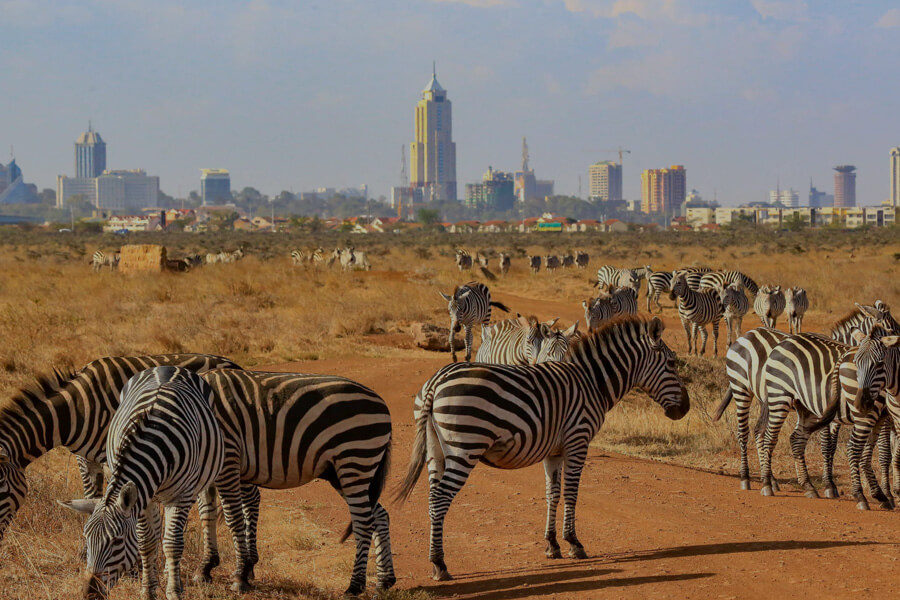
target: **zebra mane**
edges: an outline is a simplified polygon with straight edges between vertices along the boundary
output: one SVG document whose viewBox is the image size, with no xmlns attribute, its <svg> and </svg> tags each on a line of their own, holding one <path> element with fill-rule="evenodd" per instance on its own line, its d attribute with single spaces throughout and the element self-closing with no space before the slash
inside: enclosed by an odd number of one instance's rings
<svg viewBox="0 0 900 600">
<path fill-rule="evenodd" d="M 602 344 L 606 341 L 624 332 L 633 333 L 637 335 L 645 334 L 652 318 L 644 315 L 626 314 L 620 314 L 609 320 L 596 329 L 580 336 L 577 340 L 573 339 L 566 356 L 571 357 Z"/>
<path fill-rule="evenodd" d="M 0 418 L 12 412 L 17 412 L 23 406 L 31 406 L 38 403 L 55 394 L 77 376 L 78 372 L 72 369 L 64 369 L 54 368 L 52 372 L 37 375 L 32 383 L 24 386 L 15 392 L 11 398 L 0 406 Z"/>
<path fill-rule="evenodd" d="M 833 332 L 842 328 L 848 325 L 856 325 L 869 319 L 867 315 L 863 314 L 859 309 L 853 309 L 835 322 L 829 330 Z"/>
</svg>

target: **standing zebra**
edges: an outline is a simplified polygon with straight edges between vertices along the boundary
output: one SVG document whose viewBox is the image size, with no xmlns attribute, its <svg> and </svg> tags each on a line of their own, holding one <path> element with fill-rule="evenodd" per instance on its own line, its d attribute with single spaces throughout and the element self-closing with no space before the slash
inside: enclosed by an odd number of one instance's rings
<svg viewBox="0 0 900 600">
<path fill-rule="evenodd" d="M 511 264 L 511 260 L 510 255 L 502 251 L 499 256 L 499 269 L 502 275 L 507 275 L 509 271 Z"/>
<path fill-rule="evenodd" d="M 471 256 L 466 250 L 458 249 L 456 251 L 455 258 L 456 264 L 460 273 L 464 270 L 471 270 L 473 266 L 473 262 Z"/>
<path fill-rule="evenodd" d="M 354 264 L 355 268 L 360 269 L 366 271 L 371 271 L 372 267 L 367 257 L 367 253 L 362 251 L 357 251 L 353 250 L 354 260 Z"/>
<path fill-rule="evenodd" d="M 130 377 L 150 367 L 166 365 L 177 366 L 197 372 L 223 367 L 239 369 L 238 365 L 222 357 L 198 354 L 170 354 L 164 355 L 101 358 L 86 365 L 76 373 L 55 372 L 49 376 L 38 378 L 34 385 L 20 390 L 0 408 L 0 499 L 0 540 L 21 505 L 27 490 L 25 470 L 30 463 L 55 447 L 64 446 L 77 456 L 85 495 L 89 498 L 99 498 L 103 492 L 103 472 L 100 465 L 106 461 L 106 439 L 108 425 L 120 402 L 120 390 Z M 200 513 L 205 527 L 214 527 L 216 516 L 214 506 L 211 513 Z"/>
<path fill-rule="evenodd" d="M 601 286 L 605 284 L 609 286 L 622 287 L 631 287 L 638 291 L 639 287 L 639 281 L 636 274 L 630 269 L 622 269 L 608 265 L 605 265 L 598 269 L 596 285 Z"/>
<path fill-rule="evenodd" d="M 680 273 L 673 279 L 670 290 L 670 300 L 678 299 L 678 313 L 687 336 L 689 355 L 697 353 L 698 333 L 702 332 L 702 348 L 698 354 L 705 354 L 708 333 L 706 329 L 706 324 L 712 324 L 712 328 L 714 340 L 714 356 L 718 353 L 718 335 L 719 325 L 723 315 L 723 308 L 718 296 L 713 290 L 695 291 L 688 286 L 687 279 L 685 273 Z"/>
<path fill-rule="evenodd" d="M 589 255 L 586 251 L 576 251 L 575 260 L 576 265 L 579 269 L 583 269 L 588 266 L 590 259 Z"/>
<path fill-rule="evenodd" d="M 828 336 L 847 345 L 853 345 L 852 330 L 858 328 L 863 334 L 868 334 L 875 324 L 879 324 L 889 332 L 900 335 L 900 324 L 892 317 L 889 306 L 881 300 L 876 300 L 873 306 L 863 306 L 856 303 L 856 309 L 837 321 L 830 331 Z"/>
<path fill-rule="evenodd" d="M 196 373 L 176 367 L 167 366 L 148 369 L 133 376 L 122 389 L 121 402 L 110 423 L 106 442 L 110 480 L 102 499 L 77 500 L 63 505 L 90 516 L 84 527 L 89 577 L 86 589 L 87 597 L 105 598 L 123 573 L 134 565 L 140 544 L 140 556 L 143 569 L 142 594 L 143 598 L 154 598 L 158 584 L 157 567 L 157 549 L 161 525 L 158 503 L 163 503 L 166 515 L 163 543 L 168 581 L 165 595 L 172 600 L 182 598 L 181 562 L 184 546 L 184 531 L 189 512 L 199 493 L 211 487 L 223 465 L 225 445 L 213 408 L 213 390 Z M 234 477 L 239 476 L 236 447 L 231 446 Z"/>
<path fill-rule="evenodd" d="M 560 497 L 561 477 L 565 479 L 563 539 L 570 544 L 569 557 L 583 559 L 588 557 L 576 534 L 575 511 L 578 487 L 590 443 L 603 424 L 607 412 L 635 386 L 647 392 L 670 419 L 681 419 L 689 410 L 688 394 L 676 372 L 675 356 L 662 339 L 663 323 L 657 317 L 648 322 L 628 315 L 577 341 L 563 361 L 524 366 L 465 364 L 448 365 L 430 377 L 415 399 L 416 436 L 409 470 L 397 497 L 409 498 L 423 469 L 427 464 L 429 480 L 429 514 L 431 521 L 430 557 L 434 580 L 451 580 L 444 560 L 443 539 L 444 518 L 453 500 L 479 461 L 496 468 L 522 468 L 544 461 L 547 496 L 546 557 L 561 558 L 556 532 L 556 512 Z"/>
<path fill-rule="evenodd" d="M 541 256 L 537 255 L 537 256 L 528 255 L 529 267 L 532 273 L 532 274 L 536 274 L 540 271 L 541 265 Z"/>
<path fill-rule="evenodd" d="M 719 295 L 723 310 L 723 314 L 726 326 L 727 334 L 727 346 L 730 348 L 733 343 L 742 333 L 742 320 L 749 310 L 750 306 L 749 301 L 744 293 L 739 280 L 724 287 L 718 286 L 714 288 Z"/>
<path fill-rule="evenodd" d="M 798 334 L 802 332 L 802 320 L 809 306 L 809 301 L 805 289 L 797 287 L 787 288 L 784 293 L 785 299 L 785 309 L 787 313 L 789 324 L 791 334 Z"/>
<path fill-rule="evenodd" d="M 291 250 L 290 256 L 293 266 L 296 267 L 308 261 L 304 252 L 298 249 Z"/>
<path fill-rule="evenodd" d="M 599 328 L 607 322 L 612 320 L 617 314 L 617 306 L 609 295 L 602 295 L 597 298 L 583 301 L 582 304 L 584 310 L 586 325 L 590 332 Z"/>
<path fill-rule="evenodd" d="M 340 265 L 343 272 L 346 272 L 352 270 L 355 263 L 355 255 L 354 250 L 351 246 L 346 248 L 335 248 L 330 259 L 329 264 L 333 264 L 336 262 Z"/>
<path fill-rule="evenodd" d="M 113 254 L 106 254 L 99 249 L 92 254 L 91 265 L 94 273 L 101 271 L 104 266 L 108 266 L 111 272 L 117 270 L 120 260 L 120 254 L 117 252 Z"/>
<path fill-rule="evenodd" d="M 732 284 L 738 283 L 742 289 L 749 290 L 751 297 L 758 292 L 759 288 L 755 281 L 743 273 L 738 271 L 713 271 L 702 274 L 699 285 L 700 289 L 726 287 Z"/>
<path fill-rule="evenodd" d="M 238 450 L 234 468 L 224 471 L 216 482 L 226 521 L 231 531 L 237 558 L 234 591 L 246 591 L 256 558 L 256 533 L 260 499 L 258 488 L 284 489 L 302 486 L 316 479 L 325 479 L 341 495 L 349 507 L 351 522 L 342 539 L 354 535 L 356 542 L 356 556 L 347 595 L 356 595 L 365 591 L 367 559 L 373 535 L 376 555 L 377 589 L 387 589 L 395 583 L 389 532 L 389 515 L 379 502 L 388 472 L 392 431 L 389 411 L 383 399 L 366 386 L 342 377 L 326 375 L 254 372 L 220 368 L 202 376 L 214 391 L 214 410 L 226 441 L 235 444 Z M 207 576 L 218 563 L 218 554 L 208 545 L 200 570 Z"/>
<path fill-rule="evenodd" d="M 553 272 L 560 267 L 560 260 L 558 256 L 552 255 L 548 255 L 544 257 L 545 268 L 547 272 Z"/>
<path fill-rule="evenodd" d="M 785 297 L 781 290 L 780 286 L 771 287 L 767 285 L 763 285 L 759 290 L 754 301 L 754 311 L 760 318 L 764 327 L 776 328 L 777 317 L 783 313 L 785 308 Z"/>
<path fill-rule="evenodd" d="M 477 324 L 484 324 L 489 322 L 491 317 L 491 307 L 495 306 L 505 312 L 511 312 L 504 304 L 497 302 L 492 302 L 489 288 L 482 283 L 473 281 L 456 288 L 452 296 L 439 292 L 442 298 L 447 301 L 451 322 L 449 338 L 449 344 L 454 364 L 457 359 L 454 343 L 454 334 L 464 327 L 465 333 L 466 362 L 471 361 L 472 337 L 472 327 Z"/>
<path fill-rule="evenodd" d="M 651 300 L 655 302 L 659 312 L 662 312 L 662 307 L 659 301 L 660 295 L 668 292 L 671 286 L 672 278 L 672 273 L 668 272 L 653 272 L 648 275 L 647 280 L 648 284 L 647 291 L 647 311 L 651 313 Z"/>
<path fill-rule="evenodd" d="M 563 255 L 560 259 L 561 264 L 562 268 L 572 268 L 575 264 L 575 260 L 573 255 L 570 252 L 569 254 Z"/>
<path fill-rule="evenodd" d="M 534 364 L 541 349 L 545 327 L 548 331 L 556 320 L 541 324 L 536 317 L 526 317 L 518 314 L 516 319 L 508 319 L 492 324 L 482 326 L 481 344 L 475 358 L 475 362 L 482 363 L 517 365 Z"/>
<path fill-rule="evenodd" d="M 688 286 L 691 290 L 699 291 L 703 275 L 712 271 L 709 267 L 687 267 L 672 272 L 673 279 L 677 274 L 682 273 L 685 275 Z"/>
<path fill-rule="evenodd" d="M 636 282 L 635 289 L 636 293 L 640 291 L 641 282 L 649 277 L 649 275 L 653 273 L 652 267 L 649 265 L 645 265 L 645 266 L 629 269 L 632 273 L 634 277 Z"/>
<path fill-rule="evenodd" d="M 560 361 L 564 359 L 569 349 L 580 336 L 578 329 L 578 320 L 572 326 L 562 331 L 557 328 L 549 327 L 544 333 L 544 337 L 541 343 L 541 347 L 540 352 L 535 360 L 535 364 L 551 361 Z"/>
</svg>

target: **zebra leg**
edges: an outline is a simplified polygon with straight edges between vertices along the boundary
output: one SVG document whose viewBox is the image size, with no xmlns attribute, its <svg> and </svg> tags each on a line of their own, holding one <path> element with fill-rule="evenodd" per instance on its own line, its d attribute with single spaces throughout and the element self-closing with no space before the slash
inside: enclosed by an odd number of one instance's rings
<svg viewBox="0 0 900 600">
<path fill-rule="evenodd" d="M 432 479 L 429 494 L 429 514 L 431 522 L 430 547 L 429 557 L 433 567 L 433 579 L 440 581 L 445 581 L 453 579 L 447 569 L 444 558 L 443 543 L 443 529 L 445 517 L 454 498 L 464 484 L 482 453 L 479 449 L 467 449 L 466 456 L 454 456 L 453 466 L 449 474 L 444 469 L 446 459 L 441 456 L 441 476 L 437 479 Z M 429 471 L 431 475 L 432 464 L 429 462 Z"/>
<path fill-rule="evenodd" d="M 662 311 L 662 307 L 659 301 L 659 299 L 661 295 L 661 291 L 657 290 L 654 293 L 654 299 L 659 313 L 663 312 Z"/>
<path fill-rule="evenodd" d="M 861 419 L 858 424 L 862 431 L 868 430 L 868 431 L 861 455 L 861 467 L 873 499 L 879 502 L 881 508 L 888 510 L 893 510 L 893 504 L 887 488 L 882 488 L 872 466 L 872 461 L 875 448 L 881 437 L 881 431 L 883 428 L 883 420 L 873 422 L 871 416 L 865 420 Z M 855 422 L 854 428 L 855 430 L 857 425 Z"/>
<path fill-rule="evenodd" d="M 376 560 L 376 573 L 377 579 L 376 590 L 385 590 L 391 588 L 396 582 L 396 578 L 393 565 L 390 537 L 390 521 L 388 513 L 381 504 L 377 503 L 373 511 L 374 527 L 374 541 Z"/>
<path fill-rule="evenodd" d="M 714 356 L 718 356 L 718 346 L 719 330 L 720 322 L 721 321 L 717 320 L 712 322 L 712 327 L 714 342 Z"/>
<path fill-rule="evenodd" d="M 243 504 L 241 494 L 241 485 L 238 465 L 229 465 L 230 460 L 226 459 L 226 463 L 216 482 L 216 487 L 222 505 L 226 523 L 231 532 L 236 558 L 236 565 L 231 590 L 238 593 L 244 593 L 250 590 L 249 576 L 252 569 L 244 519 Z"/>
<path fill-rule="evenodd" d="M 702 336 L 702 347 L 699 354 L 701 356 L 705 355 L 706 348 L 708 339 L 708 332 L 705 325 L 703 326 L 695 325 L 695 337 L 698 329 Z M 718 329 L 716 325 L 715 330 L 715 335 L 717 340 L 718 333 Z"/>
<path fill-rule="evenodd" d="M 167 578 L 166 592 L 167 600 L 181 600 L 183 593 L 183 585 L 181 577 L 181 564 L 184 547 L 184 531 L 193 498 L 189 498 L 181 504 L 166 506 L 165 511 L 166 520 L 163 547 L 165 555 Z"/>
<path fill-rule="evenodd" d="M 547 518 L 545 532 L 545 539 L 548 543 L 544 554 L 551 559 L 558 559 L 562 558 L 561 550 L 557 540 L 556 521 L 557 510 L 561 494 L 561 478 L 562 456 L 551 456 L 544 459 L 543 464 L 545 472 L 546 488 Z"/>
<path fill-rule="evenodd" d="M 449 336 L 449 344 L 453 363 L 457 362 L 457 357 L 454 342 L 454 336 L 455 332 L 459 330 L 459 324 L 455 319 L 451 319 L 451 322 Z"/>
<path fill-rule="evenodd" d="M 735 401 L 737 425 L 737 434 L 740 450 L 740 470 L 741 490 L 750 490 L 750 474 L 748 454 L 748 444 L 750 433 L 749 420 L 752 397 L 743 390 L 736 391 L 732 387 L 733 401 Z"/>
<path fill-rule="evenodd" d="M 880 422 L 881 427 L 877 438 L 878 456 L 881 478 L 880 486 L 892 508 L 894 507 L 894 500 L 891 495 L 890 473 L 891 463 L 891 443 L 890 441 L 892 428 L 889 422 L 890 417 L 885 414 L 882 418 Z"/>
<path fill-rule="evenodd" d="M 790 439 L 792 454 L 794 459 L 797 476 L 798 484 L 805 492 L 806 498 L 820 498 L 810 479 L 805 459 L 805 450 L 808 443 L 809 435 L 809 431 L 800 425 L 804 419 L 800 418 L 797 425 L 791 434 Z"/>
<path fill-rule="evenodd" d="M 824 496 L 831 499 L 839 497 L 839 492 L 834 480 L 833 470 L 834 458 L 836 451 L 840 425 L 833 422 L 827 427 L 820 430 L 820 441 L 823 457 L 823 474 Z"/>
<path fill-rule="evenodd" d="M 248 579 L 255 579 L 255 574 L 254 569 L 259 560 L 257 545 L 257 532 L 260 510 L 260 493 L 257 485 L 249 483 L 241 483 L 241 493 L 244 519 L 245 523 L 245 534 L 248 546 L 250 567 Z"/>
<path fill-rule="evenodd" d="M 465 340 L 466 358 L 466 362 L 471 362 L 471 358 L 473 339 L 473 327 L 470 323 L 465 326 Z"/>
<path fill-rule="evenodd" d="M 693 324 L 689 321 L 685 319 L 682 319 L 682 324 L 685 330 L 687 341 L 688 351 L 689 355 L 693 354 L 693 334 L 692 336 L 693 328 Z"/>
<path fill-rule="evenodd" d="M 860 475 L 860 468 L 861 456 L 868 434 L 864 437 L 860 435 L 855 425 L 847 444 L 847 450 L 851 481 L 851 487 L 850 491 L 851 495 L 857 502 L 857 508 L 861 510 L 869 510 L 869 506 L 863 490 Z"/>
<path fill-rule="evenodd" d="M 776 402 L 770 397 L 768 401 L 770 405 L 766 427 L 761 442 L 762 447 L 761 460 L 761 495 L 766 496 L 773 496 L 772 474 L 771 465 L 772 455 L 777 442 L 780 431 L 787 416 L 791 400 Z"/>
<path fill-rule="evenodd" d="M 197 502 L 199 519 L 201 524 L 201 531 L 204 554 L 199 569 L 192 579 L 196 582 L 212 583 L 212 570 L 220 564 L 216 526 L 218 514 L 218 510 L 216 490 L 215 486 L 210 486 L 199 494 Z"/>
<path fill-rule="evenodd" d="M 350 583 L 344 596 L 355 596 L 364 592 L 366 587 L 366 569 L 369 552 L 374 533 L 372 508 L 370 507 L 367 493 L 361 495 L 359 491 L 360 484 L 358 472 L 354 472 L 353 477 L 341 481 L 342 495 L 347 503 L 350 511 L 352 533 L 356 542 L 356 553 Z M 369 478 L 364 480 L 368 484 Z"/>
<path fill-rule="evenodd" d="M 138 539 L 140 561 L 142 570 L 141 585 L 141 593 L 143 600 L 151 600 L 155 598 L 158 585 L 157 557 L 161 526 L 159 508 L 157 502 L 151 501 L 139 517 L 136 528 Z"/>
<path fill-rule="evenodd" d="M 583 546 L 577 537 L 575 523 L 575 511 L 581 474 L 587 453 L 587 448 L 586 444 L 575 449 L 567 450 L 563 475 L 565 480 L 564 499 L 564 516 L 563 539 L 571 545 L 567 556 L 577 559 L 584 559 L 588 558 Z"/>
</svg>

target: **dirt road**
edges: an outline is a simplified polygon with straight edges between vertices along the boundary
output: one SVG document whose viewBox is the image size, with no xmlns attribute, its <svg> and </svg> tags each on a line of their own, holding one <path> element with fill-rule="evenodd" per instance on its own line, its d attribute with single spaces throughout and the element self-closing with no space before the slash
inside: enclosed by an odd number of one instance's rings
<svg viewBox="0 0 900 600">
<path fill-rule="evenodd" d="M 592 451 L 584 472 L 577 514 L 578 534 L 591 558 L 582 561 L 545 559 L 543 536 L 545 513 L 543 470 L 540 465 L 519 471 L 502 471 L 479 465 L 454 503 L 446 522 L 445 548 L 448 566 L 456 581 L 433 583 L 428 554 L 427 484 L 423 478 L 407 505 L 388 504 L 399 587 L 423 588 L 442 598 L 505 600 L 525 598 L 691 598 L 854 597 L 896 593 L 900 552 L 900 516 L 886 511 L 859 512 L 850 501 L 811 500 L 787 491 L 774 498 L 762 498 L 757 491 L 741 492 L 734 478 Z M 391 488 L 405 474 L 413 435 L 412 400 L 421 383 L 447 360 L 444 355 L 406 360 L 360 358 L 279 365 L 273 369 L 334 373 L 354 378 L 376 389 L 388 401 L 394 422 L 395 445 Z M 329 529 L 340 532 L 347 520 L 346 508 L 327 485 L 318 483 L 287 492 L 263 492 L 263 519 L 277 517 L 265 509 L 270 500 L 286 501 L 292 497 L 327 505 L 315 515 Z"/>
</svg>

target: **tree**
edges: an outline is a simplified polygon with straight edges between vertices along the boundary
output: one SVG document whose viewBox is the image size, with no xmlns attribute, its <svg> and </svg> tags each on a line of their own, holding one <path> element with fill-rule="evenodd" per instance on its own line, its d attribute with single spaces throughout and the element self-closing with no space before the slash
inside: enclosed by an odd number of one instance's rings
<svg viewBox="0 0 900 600">
<path fill-rule="evenodd" d="M 436 209 L 431 209 L 423 208 L 418 210 L 417 215 L 417 221 L 421 223 L 426 227 L 430 227 L 439 221 L 440 217 L 440 211 Z"/>
</svg>

